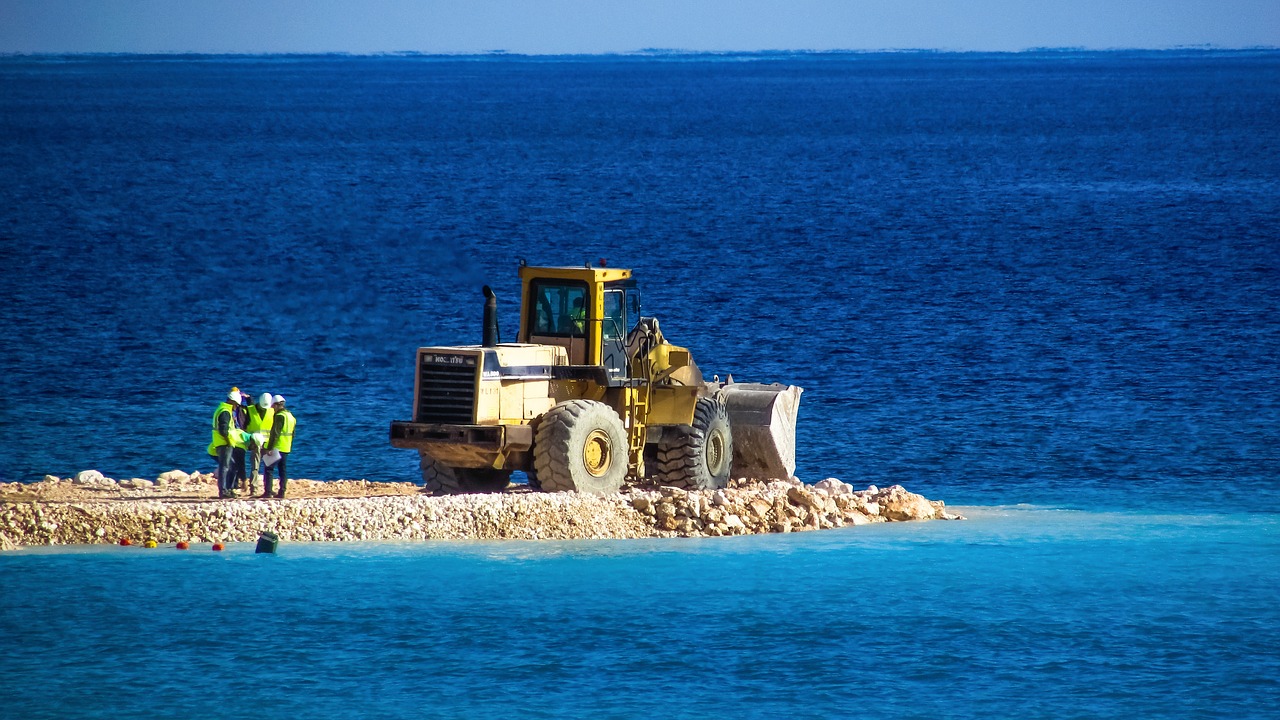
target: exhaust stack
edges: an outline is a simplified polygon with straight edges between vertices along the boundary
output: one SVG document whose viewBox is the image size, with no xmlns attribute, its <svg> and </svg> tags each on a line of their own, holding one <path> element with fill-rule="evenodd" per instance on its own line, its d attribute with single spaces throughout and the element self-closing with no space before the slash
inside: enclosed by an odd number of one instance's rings
<svg viewBox="0 0 1280 720">
<path fill-rule="evenodd" d="M 483 339 L 482 343 L 484 347 L 495 347 L 499 341 L 499 332 L 497 319 L 496 296 L 489 286 L 485 284 L 483 291 L 485 298 L 483 317 Z"/>
</svg>

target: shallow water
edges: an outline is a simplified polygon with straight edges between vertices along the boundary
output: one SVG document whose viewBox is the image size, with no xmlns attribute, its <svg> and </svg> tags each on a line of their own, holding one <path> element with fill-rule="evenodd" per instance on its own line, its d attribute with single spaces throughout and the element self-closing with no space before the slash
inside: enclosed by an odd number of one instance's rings
<svg viewBox="0 0 1280 720">
<path fill-rule="evenodd" d="M 663 541 L 281 544 L 277 556 L 255 555 L 250 544 L 233 545 L 226 551 L 120 548 L 24 551 L 0 557 L 0 633 L 7 647 L 0 687 L 6 717 L 234 717 L 291 716 L 378 717 L 836 717 L 1273 717 L 1280 698 L 1280 610 L 1273 598 L 1280 581 L 1280 523 L 1274 515 L 1173 515 L 1087 512 L 1026 506 L 964 509 L 969 521 L 893 524 L 781 536 Z"/>
</svg>

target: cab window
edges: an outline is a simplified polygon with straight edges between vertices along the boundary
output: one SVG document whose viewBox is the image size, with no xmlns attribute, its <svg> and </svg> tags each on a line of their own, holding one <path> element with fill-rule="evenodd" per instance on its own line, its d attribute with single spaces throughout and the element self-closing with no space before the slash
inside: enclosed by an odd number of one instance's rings
<svg viewBox="0 0 1280 720">
<path fill-rule="evenodd" d="M 640 301 L 640 295 L 638 290 L 630 289 L 626 295 L 627 311 L 630 323 L 634 324 L 638 322 L 641 316 Z"/>
<path fill-rule="evenodd" d="M 623 292 L 619 290 L 611 290 L 604 293 L 604 311 L 603 334 L 604 338 L 619 338 L 625 336 L 627 332 L 626 323 L 626 317 Z"/>
<path fill-rule="evenodd" d="M 587 328 L 587 288 L 585 283 L 569 281 L 545 281 L 535 281 L 531 291 L 533 300 L 530 319 L 531 335 L 568 336 L 585 336 Z"/>
</svg>

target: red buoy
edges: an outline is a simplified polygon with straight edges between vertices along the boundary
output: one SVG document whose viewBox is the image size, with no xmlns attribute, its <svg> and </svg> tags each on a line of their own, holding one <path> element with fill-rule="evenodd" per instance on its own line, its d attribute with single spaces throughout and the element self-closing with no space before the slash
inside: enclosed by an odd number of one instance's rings
<svg viewBox="0 0 1280 720">
<path fill-rule="evenodd" d="M 119 545 L 124 546 L 128 546 L 132 545 L 132 541 L 126 537 L 119 540 Z"/>
<path fill-rule="evenodd" d="M 176 545 L 176 549 L 182 550 L 186 550 L 189 546 L 186 541 L 179 541 Z"/>
<path fill-rule="evenodd" d="M 222 551 L 224 548 L 223 544 L 219 543 L 214 543 L 212 547 L 213 552 L 214 551 Z"/>
</svg>

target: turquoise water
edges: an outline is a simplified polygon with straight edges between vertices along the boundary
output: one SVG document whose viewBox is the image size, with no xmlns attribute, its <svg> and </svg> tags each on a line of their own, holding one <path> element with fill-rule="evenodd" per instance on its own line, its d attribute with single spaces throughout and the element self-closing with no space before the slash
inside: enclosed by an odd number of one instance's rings
<svg viewBox="0 0 1280 720">
<path fill-rule="evenodd" d="M 895 524 L 781 536 L 660 541 L 282 544 L 276 556 L 254 555 L 252 545 L 233 545 L 224 553 L 112 547 L 22 551 L 0 557 L 0 632 L 5 648 L 0 687 L 4 717 L 454 717 L 461 718 L 937 717 L 1104 718 L 1275 717 L 1280 703 L 1280 532 L 1280 519 L 1271 514 L 1179 515 L 1104 513 L 1017 506 L 963 509 L 969 521 Z"/>
</svg>

